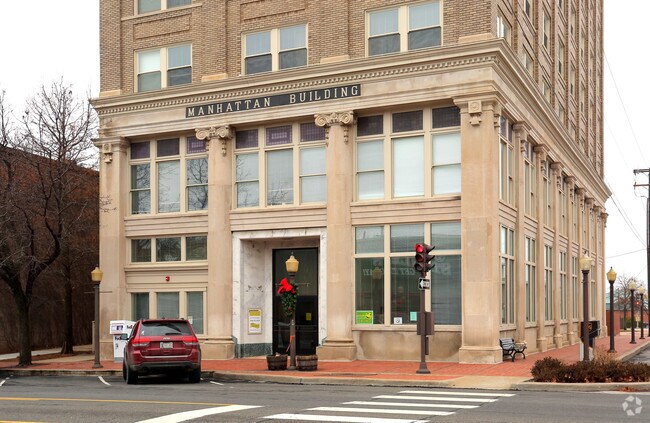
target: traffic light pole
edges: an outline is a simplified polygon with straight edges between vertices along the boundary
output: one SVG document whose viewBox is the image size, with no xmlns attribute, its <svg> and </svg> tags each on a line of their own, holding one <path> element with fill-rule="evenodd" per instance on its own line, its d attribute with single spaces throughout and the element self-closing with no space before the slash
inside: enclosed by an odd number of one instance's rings
<svg viewBox="0 0 650 423">
<path fill-rule="evenodd" d="M 418 313 L 420 324 L 421 347 L 420 362 L 419 369 L 415 372 L 418 374 L 429 374 L 431 373 L 427 366 L 426 362 L 427 342 L 426 320 L 425 303 L 425 289 L 420 288 L 420 313 Z"/>
</svg>

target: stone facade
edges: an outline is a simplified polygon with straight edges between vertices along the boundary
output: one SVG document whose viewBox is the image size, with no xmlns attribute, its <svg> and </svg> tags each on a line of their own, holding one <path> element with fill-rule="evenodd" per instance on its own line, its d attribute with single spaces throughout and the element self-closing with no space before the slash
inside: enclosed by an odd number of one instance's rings
<svg viewBox="0 0 650 423">
<path fill-rule="evenodd" d="M 172 297 L 173 311 L 185 317 L 199 309 L 204 359 L 270 353 L 275 341 L 275 250 L 316 249 L 317 300 L 307 319 L 316 325 L 317 352 L 323 359 L 419 359 L 419 342 L 412 319 L 419 306 L 408 302 L 403 314 L 396 313 L 403 299 L 398 287 L 413 284 L 401 274 L 413 249 L 394 245 L 390 237 L 404 229 L 422 231 L 421 238 L 398 238 L 433 243 L 439 223 L 458 225 L 457 246 L 441 251 L 425 307 L 437 313 L 435 336 L 429 337 L 429 359 L 479 363 L 500 362 L 499 337 L 513 337 L 535 351 L 577 342 L 577 324 L 582 318 L 580 277 L 576 259 L 586 253 L 595 260 L 590 282 L 590 319 L 604 321 L 605 202 L 610 194 L 603 180 L 602 89 L 602 1 L 452 0 L 413 2 L 390 0 L 339 1 L 283 0 L 196 1 L 177 7 L 139 14 L 135 0 L 100 1 L 101 91 L 93 103 L 100 117 L 101 193 L 112 206 L 101 215 L 102 321 L 134 318 L 142 299 L 150 317 L 159 317 Z M 370 12 L 392 9 L 408 27 L 410 7 L 425 4 L 438 9 L 439 46 L 375 55 L 369 54 Z M 306 26 L 306 66 L 246 75 L 244 46 L 247 35 L 298 25 Z M 139 52 L 191 44 L 191 83 L 138 93 Z M 167 139 L 178 139 L 182 150 L 168 157 L 179 163 L 179 210 L 161 210 L 161 162 L 154 147 Z M 282 150 L 266 138 L 280 127 L 289 138 L 289 200 L 271 201 L 270 156 Z M 196 211 L 189 208 L 189 161 L 207 159 L 207 206 Z M 371 169 L 381 182 L 379 197 L 365 198 L 362 148 L 381 144 L 380 164 Z M 304 130 L 325 132 L 310 144 L 323 151 L 324 171 L 303 172 Z M 360 233 L 367 229 L 381 232 L 384 242 L 381 252 L 362 252 Z M 155 258 L 160 238 L 180 243 L 178 260 Z M 326 195 L 321 201 L 304 201 L 305 195 L 315 193 L 300 185 L 315 173 Z M 190 261 L 188 238 L 207 236 L 207 256 Z M 452 138 L 460 160 L 440 164 L 436 149 Z M 134 241 L 150 240 L 150 260 L 134 259 Z M 144 189 L 150 197 L 150 210 L 134 213 L 134 197 Z M 381 302 L 371 306 L 362 292 L 370 275 L 382 288 L 367 295 Z M 257 186 L 258 204 L 244 206 L 242 186 Z M 255 176 L 242 177 L 241 167 L 246 154 L 256 157 Z M 422 146 L 422 154 L 404 157 L 400 152 L 410 141 Z M 134 186 L 134 169 L 149 169 L 144 188 Z M 111 355 L 108 328 L 102 328 L 102 356 Z M 150 142 L 146 158 L 134 156 L 133 145 Z M 384 123 L 378 132 L 364 133 L 370 121 Z M 251 324 L 251 310 L 261 313 L 260 329 Z M 451 123 L 437 124 L 441 112 L 452 114 Z M 261 137 L 259 144 L 246 144 L 245 133 Z M 205 150 L 189 151 L 190 144 L 203 141 Z M 357 315 L 371 310 L 371 325 Z M 201 305 L 189 300 L 190 293 L 200 293 Z M 449 290 L 436 292 L 437 277 Z M 408 194 L 411 181 L 422 188 Z M 458 190 L 436 174 L 457 182 Z M 360 269 L 366 259 L 375 269 Z M 412 159 L 414 176 L 405 171 Z"/>
</svg>

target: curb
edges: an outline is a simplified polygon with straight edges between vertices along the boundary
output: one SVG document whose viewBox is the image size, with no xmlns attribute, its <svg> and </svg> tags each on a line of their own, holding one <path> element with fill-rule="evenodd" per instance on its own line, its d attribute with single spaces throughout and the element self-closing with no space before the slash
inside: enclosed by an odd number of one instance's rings
<svg viewBox="0 0 650 423">
<path fill-rule="evenodd" d="M 566 392 L 580 392 L 603 391 L 628 391 L 632 392 L 641 391 L 650 391 L 650 382 L 626 382 L 619 383 L 615 382 L 611 383 L 563 383 L 541 382 L 523 382 L 514 386 L 513 389 L 521 391 L 543 391 Z"/>
</svg>

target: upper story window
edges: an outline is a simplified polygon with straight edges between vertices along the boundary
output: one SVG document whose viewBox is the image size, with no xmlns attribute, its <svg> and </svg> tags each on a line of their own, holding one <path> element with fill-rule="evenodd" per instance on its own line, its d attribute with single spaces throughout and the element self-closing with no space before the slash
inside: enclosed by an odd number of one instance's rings
<svg viewBox="0 0 650 423">
<path fill-rule="evenodd" d="M 499 129 L 499 165 L 500 187 L 500 199 L 508 204 L 514 205 L 515 201 L 514 188 L 514 168 L 515 164 L 514 149 L 512 137 L 512 126 L 506 117 L 501 115 Z"/>
<path fill-rule="evenodd" d="M 512 28 L 509 22 L 508 22 L 500 11 L 497 14 L 496 26 L 497 28 L 497 37 L 504 38 L 507 43 L 511 46 L 511 38 Z"/>
<path fill-rule="evenodd" d="M 551 23 L 551 19 L 549 14 L 546 9 L 543 9 L 543 44 L 546 49 L 550 49 L 550 37 Z"/>
<path fill-rule="evenodd" d="M 326 199 L 326 169 L 325 131 L 323 127 L 318 127 L 313 123 L 301 123 L 303 124 L 286 125 L 237 131 L 235 144 L 236 152 L 235 162 L 236 208 L 259 207 L 261 203 L 268 206 L 285 205 L 293 205 L 298 198 L 300 204 L 309 203 L 324 203 Z"/>
<path fill-rule="evenodd" d="M 192 50 L 190 44 L 182 45 L 143 51 L 138 52 L 136 57 L 137 79 L 137 92 L 151 91 L 178 85 L 187 84 L 192 83 Z"/>
<path fill-rule="evenodd" d="M 530 18 L 532 17 L 533 11 L 532 1 L 530 0 L 524 0 L 524 11 L 526 15 Z"/>
<path fill-rule="evenodd" d="M 524 49 L 522 57 L 522 62 L 526 70 L 532 78 L 533 76 L 534 78 L 534 62 L 532 57 L 528 52 L 528 51 Z"/>
<path fill-rule="evenodd" d="M 289 27 L 247 34 L 245 35 L 244 48 L 244 70 L 245 74 L 253 74 L 263 72 L 267 72 L 303 66 L 307 66 L 307 29 L 306 25 L 298 25 Z"/>
<path fill-rule="evenodd" d="M 408 51 L 418 49 L 437 46 L 441 45 L 440 1 L 434 1 L 401 6 L 397 8 L 376 10 L 368 13 L 368 45 L 367 50 L 369 56 Z"/>
<path fill-rule="evenodd" d="M 208 163 L 204 142 L 198 140 L 192 136 L 187 137 L 141 142 L 131 144 L 130 166 L 131 170 L 130 180 L 131 206 L 131 214 L 167 213 L 206 210 L 208 203 Z"/>
<path fill-rule="evenodd" d="M 138 0 L 137 2 L 138 14 L 146 13 L 155 11 L 168 9 L 191 4 L 193 0 Z"/>
<path fill-rule="evenodd" d="M 420 110 L 359 117 L 357 127 L 356 161 L 357 185 L 357 199 L 362 200 L 452 194 L 460 193 L 461 174 L 460 135 L 460 115 L 457 107 L 447 107 L 430 110 Z"/>
</svg>

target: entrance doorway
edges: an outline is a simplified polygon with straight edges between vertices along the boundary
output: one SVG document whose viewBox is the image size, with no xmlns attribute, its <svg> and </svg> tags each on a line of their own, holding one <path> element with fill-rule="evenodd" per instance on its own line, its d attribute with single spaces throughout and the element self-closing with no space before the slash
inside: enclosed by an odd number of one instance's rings
<svg viewBox="0 0 650 423">
<path fill-rule="evenodd" d="M 298 293 L 296 309 L 296 354 L 301 355 L 315 354 L 318 343 L 318 248 L 305 248 L 303 249 L 281 249 L 273 250 L 273 353 L 288 353 L 290 334 L 290 324 L 291 316 L 287 316 L 282 309 L 280 297 L 277 292 L 282 278 L 288 278 L 285 263 L 292 253 L 299 262 L 299 269 L 295 277 Z"/>
</svg>

